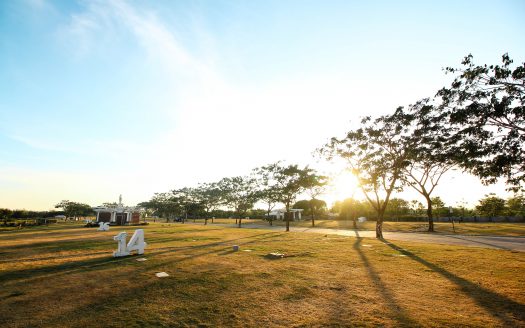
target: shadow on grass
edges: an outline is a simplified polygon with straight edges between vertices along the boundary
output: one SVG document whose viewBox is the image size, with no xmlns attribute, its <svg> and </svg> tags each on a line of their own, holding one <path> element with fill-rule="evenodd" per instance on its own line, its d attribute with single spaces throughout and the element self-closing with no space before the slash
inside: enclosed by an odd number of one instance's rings
<svg viewBox="0 0 525 328">
<path fill-rule="evenodd" d="M 475 301 L 479 305 L 496 318 L 507 326 L 519 326 L 518 319 L 522 324 L 525 320 L 525 305 L 519 303 L 502 295 L 482 287 L 470 281 L 460 277 L 418 256 L 411 252 L 383 239 L 382 241 L 388 246 L 415 261 L 423 265 L 457 285 L 463 293 Z"/>
<path fill-rule="evenodd" d="M 239 253 L 238 251 L 234 252 L 229 249 L 232 245 L 228 244 L 234 242 L 239 246 L 242 246 L 251 244 L 276 237 L 280 237 L 283 233 L 269 232 L 256 235 L 229 240 L 221 242 L 195 246 L 190 246 L 182 248 L 171 248 L 158 252 L 153 253 L 156 255 L 173 252 L 185 249 L 197 249 L 221 246 L 226 246 L 229 248 L 222 248 L 199 253 L 195 254 L 191 254 L 178 259 L 165 261 L 158 263 L 153 266 L 148 267 L 150 268 L 155 268 L 166 265 L 170 264 L 184 261 L 196 258 L 207 255 L 216 254 L 223 256 L 230 255 L 235 253 Z M 256 238 L 254 237 L 259 237 L 249 241 L 239 243 L 238 241 L 243 239 L 252 238 Z"/>
<path fill-rule="evenodd" d="M 134 256 L 119 258 L 111 258 L 111 254 L 108 250 L 107 256 L 99 257 L 92 259 L 42 266 L 35 268 L 30 268 L 0 272 L 0 281 L 5 283 L 13 281 L 17 281 L 27 279 L 34 279 L 49 276 L 55 277 L 59 275 L 68 274 L 84 270 L 93 270 L 102 269 L 105 265 L 133 260 Z M 152 249 L 145 254 L 157 255 L 184 250 L 201 249 L 225 245 L 230 243 L 249 238 L 264 236 L 268 238 L 281 235 L 273 232 L 269 232 L 250 236 L 200 245 L 178 246 Z M 158 266 L 173 262 L 177 262 L 206 255 L 220 252 L 226 250 L 222 248 L 218 250 L 204 252 L 187 256 L 183 258 L 156 265 Z M 255 242 L 262 239 L 258 238 L 247 243 L 238 243 L 242 245 Z"/>
<path fill-rule="evenodd" d="M 473 240 L 473 239 L 466 236 L 461 236 L 447 235 L 447 237 L 463 240 L 482 245 L 486 245 L 491 247 L 494 248 L 505 250 L 513 250 L 513 248 L 509 248 L 504 246 L 492 244 L 493 243 L 484 242 L 477 240 Z"/>
<path fill-rule="evenodd" d="M 361 244 L 363 238 L 356 232 L 357 236 L 353 246 L 354 249 L 358 254 L 364 266 L 376 289 L 384 300 L 386 305 L 395 318 L 398 322 L 400 326 L 406 326 L 411 327 L 420 326 L 415 320 L 410 317 L 408 313 L 400 307 L 394 296 L 388 287 L 384 284 L 379 275 L 370 262 L 364 253 L 362 249 Z"/>
<path fill-rule="evenodd" d="M 58 275 L 69 274 L 83 270 L 87 271 L 96 269 L 109 264 L 130 261 L 133 257 L 118 258 L 110 257 L 108 253 L 108 256 L 94 258 L 85 260 L 69 262 L 58 264 L 42 266 L 35 268 L 30 268 L 17 270 L 5 271 L 0 273 L 0 281 L 5 283 L 17 280 L 22 280 L 26 278 L 39 278 L 49 276 L 57 277 Z"/>
</svg>

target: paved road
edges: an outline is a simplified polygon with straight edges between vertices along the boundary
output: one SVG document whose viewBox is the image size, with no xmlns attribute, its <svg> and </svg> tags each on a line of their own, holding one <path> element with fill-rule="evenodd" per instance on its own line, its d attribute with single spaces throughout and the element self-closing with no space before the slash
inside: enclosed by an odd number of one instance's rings
<svg viewBox="0 0 525 328">
<path fill-rule="evenodd" d="M 525 237 L 480 236 L 436 234 L 398 232 L 397 232 L 384 232 L 383 234 L 385 239 L 404 241 L 453 245 L 499 249 L 525 252 Z M 375 231 L 362 231 L 338 229 L 317 228 L 289 227 L 292 232 L 303 232 L 340 235 L 355 237 L 375 237 Z M 272 230 L 273 231 L 284 231 L 284 227 L 280 226 L 271 226 L 251 224 L 243 224 L 243 228 Z M 213 224 L 231 227 L 236 227 L 236 225 L 228 224 Z"/>
</svg>

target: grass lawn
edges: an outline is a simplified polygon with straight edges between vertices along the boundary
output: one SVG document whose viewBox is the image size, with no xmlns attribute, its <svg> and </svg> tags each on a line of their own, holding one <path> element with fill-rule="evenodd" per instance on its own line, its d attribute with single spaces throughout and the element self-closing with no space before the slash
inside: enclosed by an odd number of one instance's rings
<svg viewBox="0 0 525 328">
<path fill-rule="evenodd" d="M 434 228 L 437 233 L 453 234 L 480 235 L 511 236 L 525 236 L 525 223 L 455 223 L 455 233 L 451 223 L 446 222 L 434 222 Z M 424 222 L 384 222 L 383 227 L 383 231 L 410 232 L 426 232 L 428 228 L 428 223 Z M 348 220 L 315 220 L 315 227 L 321 228 L 342 229 L 353 229 L 353 222 Z M 375 230 L 375 221 L 366 221 L 368 222 L 358 223 L 358 230 Z M 243 219 L 241 224 L 252 224 L 269 225 L 268 221 L 259 220 Z M 290 222 L 291 226 L 311 227 L 311 220 Z M 235 219 L 215 219 L 214 222 L 219 223 L 227 223 L 231 224 L 235 223 Z M 285 226 L 285 222 L 281 221 L 274 221 L 272 225 Z"/>
<path fill-rule="evenodd" d="M 0 232 L 0 327 L 237 327 L 256 326 L 260 327 L 433 326 L 512 327 L 525 326 L 525 253 L 498 250 L 401 242 L 385 242 L 378 240 L 317 234 L 274 232 L 213 226 L 175 224 L 151 224 L 144 229 L 148 246 L 144 262 L 137 262 L 138 255 L 114 259 L 111 255 L 117 244 L 111 238 L 121 230 L 134 231 L 134 227 L 112 227 L 109 232 L 101 232 L 75 224 L 62 224 Z M 280 259 L 267 259 L 265 255 L 276 250 L 291 256 Z M 156 278 L 155 273 L 162 271 L 171 275 L 166 278 Z M 231 245 L 239 245 L 241 250 L 233 253 Z"/>
</svg>

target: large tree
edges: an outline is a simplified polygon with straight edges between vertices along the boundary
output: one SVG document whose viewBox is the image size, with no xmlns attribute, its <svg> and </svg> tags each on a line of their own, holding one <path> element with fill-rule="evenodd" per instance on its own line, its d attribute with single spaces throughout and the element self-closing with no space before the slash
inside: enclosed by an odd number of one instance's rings
<svg viewBox="0 0 525 328">
<path fill-rule="evenodd" d="M 55 205 L 55 208 L 62 208 L 66 217 L 73 217 L 73 218 L 89 216 L 94 214 L 94 212 L 91 206 L 87 204 L 80 203 L 67 200 L 64 200 L 59 203 Z"/>
<path fill-rule="evenodd" d="M 214 182 L 215 183 L 206 183 L 200 184 L 196 191 L 196 197 L 198 202 L 204 210 L 206 216 L 205 220 L 210 217 L 210 213 L 214 212 L 216 209 L 224 203 L 224 196 L 218 183 Z"/>
<path fill-rule="evenodd" d="M 270 225 L 273 225 L 273 219 L 270 215 L 271 212 L 279 202 L 279 195 L 277 183 L 276 178 L 276 174 L 278 174 L 280 166 L 280 162 L 273 163 L 260 167 L 253 170 L 253 174 L 256 180 L 258 188 L 259 201 L 266 205 L 266 216 L 268 221 Z"/>
<path fill-rule="evenodd" d="M 278 165 L 275 169 L 275 173 L 274 177 L 276 182 L 276 189 L 279 202 L 283 203 L 285 207 L 285 213 L 286 231 L 289 231 L 289 229 L 291 214 L 290 210 L 296 199 L 300 194 L 304 192 L 309 180 L 309 176 L 315 172 L 308 167 L 301 168 L 297 165 L 290 165 L 286 166 L 282 165 Z"/>
<path fill-rule="evenodd" d="M 430 103 L 429 99 L 424 99 L 414 104 L 409 106 L 406 112 L 401 106 L 391 115 L 384 117 L 391 124 L 403 124 L 401 139 L 405 146 L 406 164 L 403 168 L 402 178 L 405 183 L 414 189 L 425 198 L 427 206 L 428 228 L 428 232 L 433 232 L 434 228 L 432 194 L 439 182 L 442 176 L 454 166 L 454 160 L 457 156 L 457 153 L 452 151 L 447 145 L 450 138 L 450 130 L 442 123 L 442 117 L 436 110 L 435 106 Z"/>
<path fill-rule="evenodd" d="M 321 151 L 329 160 L 338 157 L 346 160 L 348 167 L 359 180 L 359 185 L 365 197 L 377 213 L 376 230 L 376 238 L 383 238 L 382 227 L 385 211 L 392 193 L 397 189 L 401 188 L 401 179 L 403 171 L 407 164 L 407 156 L 401 134 L 406 133 L 403 122 L 392 122 L 383 117 L 372 120 L 369 116 L 362 119 L 360 128 L 348 132 L 344 138 L 340 139 L 334 137 Z"/>
<path fill-rule="evenodd" d="M 179 210 L 182 217 L 182 224 L 188 219 L 188 216 L 192 216 L 195 222 L 195 218 L 199 213 L 202 208 L 199 202 L 199 198 L 198 193 L 196 188 L 185 187 L 178 189 L 171 190 L 171 194 L 168 199 L 175 204 Z"/>
<path fill-rule="evenodd" d="M 506 204 L 505 200 L 499 197 L 492 193 L 490 193 L 480 200 L 478 205 L 476 205 L 476 210 L 480 215 L 485 216 L 491 218 L 503 215 L 506 211 Z"/>
<path fill-rule="evenodd" d="M 305 183 L 305 188 L 306 192 L 310 197 L 310 210 L 312 227 L 315 227 L 315 216 L 318 210 L 320 210 L 323 206 L 322 201 L 319 200 L 318 197 L 326 192 L 328 183 L 328 177 L 323 175 L 319 175 L 315 173 L 312 173 L 306 176 Z M 323 207 L 326 207 L 326 203 L 325 202 Z"/>
<path fill-rule="evenodd" d="M 153 197 L 148 201 L 139 203 L 138 206 L 142 207 L 148 210 L 151 210 L 154 214 L 166 219 L 166 222 L 169 222 L 169 219 L 176 215 L 180 214 L 182 210 L 182 206 L 178 199 L 175 198 L 172 192 L 166 192 L 164 193 L 155 193 Z"/>
<path fill-rule="evenodd" d="M 500 176 L 505 178 L 509 189 L 516 191 L 524 188 L 525 177 L 525 63 L 514 66 L 508 54 L 503 54 L 501 65 L 474 65 L 472 54 L 465 57 L 460 68 L 446 68 L 446 72 L 454 74 L 455 78 L 451 85 L 440 90 L 436 95 L 441 98 L 441 103 L 438 109 L 448 127 L 454 133 L 450 141 L 450 147 L 463 155 L 456 158 L 457 163 L 462 167 L 481 178 L 484 183 L 494 183 Z"/>
<path fill-rule="evenodd" d="M 508 211 L 508 214 L 512 216 L 519 216 L 524 217 L 525 215 L 525 195 L 516 194 L 515 195 L 507 199 L 506 203 Z"/>
<path fill-rule="evenodd" d="M 239 227 L 241 227 L 242 218 L 244 217 L 249 210 L 251 210 L 258 199 L 257 185 L 255 179 L 251 177 L 237 176 L 238 177 L 224 178 L 217 183 L 223 195 L 226 205 L 234 209 L 235 213 L 238 218 Z"/>
</svg>

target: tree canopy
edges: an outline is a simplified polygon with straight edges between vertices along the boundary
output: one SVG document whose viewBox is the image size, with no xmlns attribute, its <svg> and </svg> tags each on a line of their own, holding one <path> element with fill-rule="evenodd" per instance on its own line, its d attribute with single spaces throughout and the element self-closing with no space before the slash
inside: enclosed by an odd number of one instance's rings
<svg viewBox="0 0 525 328">
<path fill-rule="evenodd" d="M 513 62 L 508 54 L 503 54 L 501 65 L 478 65 L 474 64 L 472 55 L 465 56 L 461 68 L 446 67 L 446 72 L 456 75 L 450 86 L 442 88 L 437 94 L 441 101 L 438 109 L 441 116 L 452 134 L 448 145 L 452 151 L 463 155 L 456 158 L 456 162 L 463 168 L 481 178 L 484 183 L 495 183 L 500 176 L 505 178 L 509 189 L 514 191 L 523 190 L 525 181 L 525 63 L 513 67 Z"/>
</svg>

